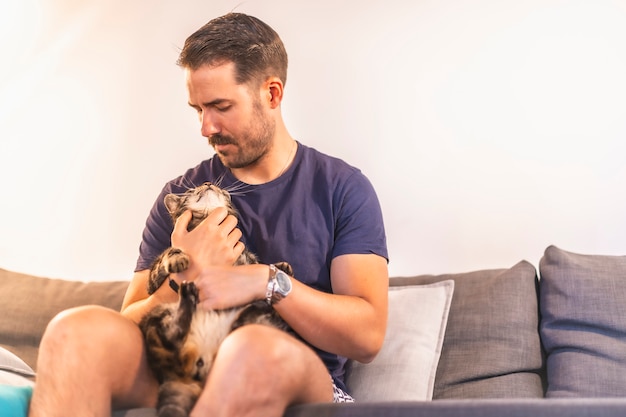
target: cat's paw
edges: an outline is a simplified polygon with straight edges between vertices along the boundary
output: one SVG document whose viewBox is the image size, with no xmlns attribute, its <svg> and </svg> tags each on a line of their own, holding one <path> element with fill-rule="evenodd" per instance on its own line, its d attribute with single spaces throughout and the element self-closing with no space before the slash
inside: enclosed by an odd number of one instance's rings
<svg viewBox="0 0 626 417">
<path fill-rule="evenodd" d="M 189 266 L 190 261 L 188 255 L 181 250 L 177 248 L 171 247 L 167 251 L 163 259 L 163 263 L 164 267 L 168 273 L 177 273 L 185 271 Z"/>
<path fill-rule="evenodd" d="M 282 261 L 284 262 L 279 262 L 274 264 L 276 267 L 277 268 L 286 273 L 287 275 L 292 276 L 293 276 L 293 269 L 291 265 L 287 262 Z"/>
<path fill-rule="evenodd" d="M 192 305 L 196 305 L 199 299 L 199 294 L 198 290 L 196 286 L 193 282 L 188 282 L 186 281 L 181 284 L 180 291 L 180 295 L 181 299 L 185 299 L 191 301 Z"/>
</svg>

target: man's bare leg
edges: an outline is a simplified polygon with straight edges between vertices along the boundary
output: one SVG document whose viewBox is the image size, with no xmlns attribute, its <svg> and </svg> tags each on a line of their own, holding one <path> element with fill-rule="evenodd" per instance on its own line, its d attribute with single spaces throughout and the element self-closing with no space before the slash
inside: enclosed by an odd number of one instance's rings
<svg viewBox="0 0 626 417">
<path fill-rule="evenodd" d="M 69 414 L 84 417 L 110 417 L 112 405 L 118 408 L 155 406 L 158 386 L 147 366 L 144 351 L 142 334 L 136 325 L 113 310 L 92 306 L 72 309 L 62 313 L 53 319 L 46 329 L 40 346 L 37 368 L 37 378 L 29 413 L 30 417 L 64 417 Z"/>
<path fill-rule="evenodd" d="M 240 417 L 250 416 L 277 417 L 282 416 L 286 407 L 292 404 L 333 401 L 332 381 L 325 366 L 315 352 L 301 342 L 285 333 L 267 326 L 257 325 L 249 325 L 240 328 L 227 337 L 221 346 L 203 392 L 191 414 L 192 417 L 209 415 L 213 417 L 235 416 Z"/>
</svg>

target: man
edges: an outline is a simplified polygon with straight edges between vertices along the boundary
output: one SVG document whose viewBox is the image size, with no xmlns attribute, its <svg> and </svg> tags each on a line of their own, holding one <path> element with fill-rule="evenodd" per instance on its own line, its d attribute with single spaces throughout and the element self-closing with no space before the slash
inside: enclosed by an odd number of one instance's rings
<svg viewBox="0 0 626 417">
<path fill-rule="evenodd" d="M 178 60 L 186 75 L 189 105 L 198 112 L 202 133 L 217 154 L 165 185 L 146 222 L 136 271 L 125 297 L 121 314 L 98 307 L 84 307 L 64 312 L 51 322 L 42 341 L 38 363 L 38 379 L 31 406 L 31 417 L 68 415 L 109 416 L 111 409 L 155 405 L 158 386 L 147 367 L 141 334 L 136 324 L 156 304 L 177 301 L 177 294 L 166 284 L 149 296 L 146 290 L 149 264 L 169 244 L 187 251 L 191 258 L 190 269 L 172 278 L 177 281 L 193 280 L 199 289 L 200 308 L 220 309 L 266 298 L 273 290 L 269 264 L 285 260 L 295 268 L 290 290 L 271 304 L 301 339 L 267 326 L 247 325 L 231 333 L 221 346 L 200 398 L 192 411 L 192 416 L 281 416 L 290 404 L 350 400 L 343 380 L 346 357 L 363 362 L 371 361 L 380 349 L 385 334 L 387 313 L 387 250 L 379 203 L 369 181 L 355 168 L 298 143 L 289 134 L 280 114 L 287 69 L 287 56 L 280 38 L 269 26 L 254 17 L 232 13 L 210 22 L 188 38 Z M 187 232 L 190 213 L 183 214 L 172 228 L 162 196 L 209 180 L 233 191 L 233 201 L 241 215 L 240 224 L 224 210 L 215 210 L 193 231 Z M 232 266 L 245 245 L 260 257 L 259 265 Z"/>
</svg>

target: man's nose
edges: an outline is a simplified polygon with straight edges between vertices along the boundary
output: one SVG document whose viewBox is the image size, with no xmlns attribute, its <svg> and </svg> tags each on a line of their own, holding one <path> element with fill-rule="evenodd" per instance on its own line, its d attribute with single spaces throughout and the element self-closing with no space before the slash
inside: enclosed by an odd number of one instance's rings
<svg viewBox="0 0 626 417">
<path fill-rule="evenodd" d="M 201 133 L 203 137 L 208 137 L 220 132 L 221 129 L 215 119 L 211 116 L 209 112 L 203 112 L 201 116 Z"/>
</svg>

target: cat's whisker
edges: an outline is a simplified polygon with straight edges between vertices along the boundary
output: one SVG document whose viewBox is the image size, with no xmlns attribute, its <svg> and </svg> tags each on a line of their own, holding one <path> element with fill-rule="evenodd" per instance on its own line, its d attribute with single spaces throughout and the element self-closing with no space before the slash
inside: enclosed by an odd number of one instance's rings
<svg viewBox="0 0 626 417">
<path fill-rule="evenodd" d="M 239 181 L 224 189 L 232 196 L 233 195 L 243 195 L 249 191 L 252 186 L 243 182 Z"/>
<path fill-rule="evenodd" d="M 197 188 L 197 185 L 194 184 L 193 181 L 188 178 L 183 178 L 183 185 L 189 190 L 196 188 Z"/>
<path fill-rule="evenodd" d="M 226 188 L 224 189 L 230 194 L 234 194 L 232 193 L 238 192 L 247 188 L 245 184 L 241 184 L 239 185 L 233 185 Z"/>
<path fill-rule="evenodd" d="M 225 188 L 228 190 L 236 190 L 242 188 L 248 187 L 251 185 L 239 180 L 238 180 L 227 187 Z"/>
<path fill-rule="evenodd" d="M 247 192 L 233 192 L 235 193 L 230 193 L 231 196 L 234 196 L 239 197 L 247 195 Z"/>
<path fill-rule="evenodd" d="M 223 172 L 214 182 L 215 185 L 221 188 L 222 181 L 224 180 L 226 173 L 227 172 Z"/>
</svg>

